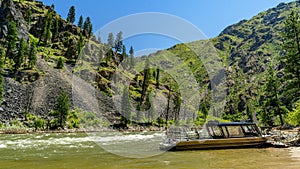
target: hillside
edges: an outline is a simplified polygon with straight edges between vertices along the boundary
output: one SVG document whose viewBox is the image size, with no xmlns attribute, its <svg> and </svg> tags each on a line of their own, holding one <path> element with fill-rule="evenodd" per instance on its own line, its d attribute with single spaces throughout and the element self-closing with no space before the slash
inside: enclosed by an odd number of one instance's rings
<svg viewBox="0 0 300 169">
<path fill-rule="evenodd" d="M 288 4 L 282 3 L 277 6 L 259 14 L 248 20 L 243 20 L 226 28 L 216 37 L 212 39 L 180 44 L 149 55 L 133 59 L 133 52 L 127 53 L 129 47 L 120 40 L 121 46 L 117 47 L 113 45 L 103 43 L 83 27 L 78 27 L 64 19 L 55 12 L 54 6 L 47 6 L 38 1 L 30 0 L 22 1 L 2 0 L 0 10 L 0 42 L 3 83 L 3 97 L 0 109 L 0 122 L 8 124 L 15 120 L 24 122 L 28 113 L 46 120 L 51 120 L 51 113 L 57 109 L 57 99 L 62 91 L 66 92 L 71 104 L 70 108 L 72 112 L 85 114 L 90 111 L 93 115 L 92 119 L 106 126 L 122 123 L 123 127 L 129 124 L 150 125 L 158 125 L 178 123 L 182 124 L 191 123 L 201 124 L 212 115 L 228 120 L 245 120 L 257 115 L 261 109 L 260 104 L 264 100 L 262 91 L 266 77 L 266 72 L 268 65 L 281 55 L 280 44 L 284 21 L 292 9 L 300 9 L 300 0 Z M 17 59 L 22 53 L 22 41 L 26 42 L 25 48 L 32 49 L 36 44 L 36 60 L 33 65 L 29 49 L 21 59 Z M 16 41 L 12 41 L 11 35 L 9 34 L 12 22 L 16 24 L 17 36 Z M 13 42 L 15 49 L 9 53 L 9 42 Z M 280 74 L 283 66 L 279 65 L 276 69 Z"/>
<path fill-rule="evenodd" d="M 23 39 L 29 43 L 27 44 L 36 43 L 36 54 L 37 60 L 35 66 L 28 68 L 26 62 L 28 59 L 26 55 L 22 62 L 23 62 L 18 70 L 14 70 L 13 66 L 16 64 L 12 61 L 8 61 L 4 62 L 2 73 L 4 77 L 3 94 L 3 98 L 0 111 L 0 122 L 7 123 L 15 119 L 21 121 L 25 120 L 25 113 L 33 114 L 39 117 L 48 118 L 50 112 L 56 108 L 56 101 L 61 91 L 66 91 L 72 103 L 72 108 L 74 108 L 73 102 L 80 98 L 72 98 L 72 84 L 74 80 L 72 72 L 72 66 L 75 62 L 81 49 L 78 50 L 78 45 L 89 39 L 88 33 L 84 30 L 68 22 L 56 13 L 52 7 L 43 5 L 40 1 L 21 1 L 3 0 L 1 3 L 0 14 L 1 12 L 0 25 L 1 50 L 6 51 L 6 43 L 7 31 L 10 22 L 16 22 L 17 27 L 18 39 Z M 43 37 L 46 25 L 50 23 L 51 38 L 47 40 Z M 113 111 L 111 106 L 101 106 L 102 111 L 109 113 Z M 66 65 L 61 69 L 56 67 L 60 57 Z M 106 100 L 102 103 L 106 105 L 109 101 Z M 55 29 L 57 29 L 57 34 L 55 35 Z M 1 57 L 5 58 L 2 52 Z"/>
<path fill-rule="evenodd" d="M 267 68 L 270 63 L 275 64 L 282 53 L 280 45 L 282 44 L 281 34 L 285 20 L 292 10 L 298 10 L 300 6 L 300 0 L 286 4 L 282 3 L 275 7 L 262 12 L 248 20 L 243 20 L 226 28 L 216 37 L 208 40 L 192 42 L 187 44 L 178 44 L 166 50 L 166 51 L 182 58 L 188 63 L 197 62 L 204 62 L 208 63 L 210 67 L 218 64 L 208 62 L 203 51 L 212 50 L 216 50 L 207 56 L 217 58 L 213 61 L 224 67 L 226 74 L 226 99 L 225 108 L 216 114 L 214 110 L 216 106 L 215 101 L 211 100 L 212 95 L 208 92 L 201 92 L 202 98 L 206 98 L 206 101 L 203 100 L 199 102 L 211 108 L 210 113 L 229 120 L 246 120 L 258 115 L 262 108 L 259 106 L 263 101 L 263 90 L 266 78 Z M 200 86 L 207 84 L 207 90 L 202 91 L 210 91 L 211 82 L 214 82 L 218 74 L 213 77 L 210 77 L 211 81 L 209 81 L 207 74 L 208 69 L 202 64 L 190 64 L 189 66 L 193 72 Z M 279 65 L 275 68 L 278 72 L 278 78 L 283 76 L 282 69 L 284 65 Z M 203 43 L 209 44 L 209 40 L 215 48 L 214 49 L 209 45 L 203 47 Z M 187 52 L 190 48 L 192 52 Z M 280 87 L 279 91 L 284 90 Z"/>
</svg>

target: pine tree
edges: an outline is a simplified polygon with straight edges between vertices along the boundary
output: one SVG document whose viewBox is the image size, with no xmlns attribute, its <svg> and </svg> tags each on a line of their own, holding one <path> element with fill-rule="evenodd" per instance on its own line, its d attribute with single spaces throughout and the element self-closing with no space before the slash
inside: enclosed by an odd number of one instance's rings
<svg viewBox="0 0 300 169">
<path fill-rule="evenodd" d="M 13 22 L 10 22 L 8 27 L 7 44 L 7 48 L 5 57 L 4 62 L 6 61 L 6 58 L 10 58 L 11 59 L 15 57 L 16 47 L 16 43 L 18 39 L 17 34 L 17 30 L 16 23 L 12 21 Z"/>
<path fill-rule="evenodd" d="M 126 124 L 130 123 L 131 119 L 132 106 L 130 100 L 128 88 L 124 87 L 123 93 L 121 101 L 121 113 L 123 117 L 122 120 L 125 125 L 128 125 Z"/>
<path fill-rule="evenodd" d="M 87 17 L 83 25 L 83 28 L 87 33 L 89 37 L 91 36 L 93 28 L 92 25 L 90 17 Z"/>
<path fill-rule="evenodd" d="M 71 23 L 74 23 L 75 21 L 75 14 L 76 16 L 75 11 L 75 7 L 73 6 L 71 6 L 69 10 L 69 12 L 67 16 L 67 21 Z"/>
<path fill-rule="evenodd" d="M 100 31 L 98 31 L 97 40 L 100 45 L 101 43 L 101 36 Z"/>
<path fill-rule="evenodd" d="M 70 111 L 70 104 L 69 99 L 65 91 L 62 91 L 57 99 L 56 110 L 51 115 L 55 117 L 57 119 L 58 123 L 58 127 L 64 128 L 62 127 L 64 127 L 68 116 Z"/>
<path fill-rule="evenodd" d="M 160 74 L 160 70 L 158 67 L 156 70 L 156 87 L 158 90 L 160 85 L 159 80 Z"/>
<path fill-rule="evenodd" d="M 55 17 L 55 21 L 53 31 L 52 41 L 55 42 L 57 40 L 59 33 L 59 24 L 58 19 L 59 18 Z"/>
<path fill-rule="evenodd" d="M 17 55 L 13 58 L 14 62 L 14 68 L 13 68 L 15 71 L 19 69 L 21 66 L 23 59 L 25 55 L 26 49 L 26 45 L 23 39 L 23 37 L 19 43 L 18 51 Z"/>
<path fill-rule="evenodd" d="M 144 70 L 144 77 L 142 85 L 142 91 L 140 99 L 140 104 L 141 106 L 144 100 L 145 94 L 146 96 L 147 89 L 149 85 L 150 77 L 151 79 L 150 74 L 150 63 L 148 57 L 146 60 L 146 64 Z"/>
<path fill-rule="evenodd" d="M 284 30 L 282 34 L 283 41 L 282 48 L 285 53 L 283 58 L 282 59 L 283 64 L 284 62 L 285 68 L 284 66 L 285 77 L 287 84 L 285 90 L 285 95 L 289 101 L 290 99 L 290 105 L 300 99 L 300 45 L 300 18 L 298 12 L 292 11 L 285 21 L 284 24 Z"/>
<path fill-rule="evenodd" d="M 123 60 L 127 58 L 126 50 L 126 46 L 124 45 L 122 45 L 122 54 Z"/>
<path fill-rule="evenodd" d="M 117 52 L 121 52 L 122 51 L 123 43 L 123 36 L 122 38 L 123 34 L 121 30 L 117 35 L 114 43 L 114 47 L 116 51 Z"/>
<path fill-rule="evenodd" d="M 32 68 L 31 69 L 35 66 L 37 61 L 36 52 L 36 45 L 33 41 L 30 45 L 30 49 L 28 57 L 28 63 L 29 61 L 28 66 L 28 68 Z"/>
<path fill-rule="evenodd" d="M 79 18 L 78 25 L 76 25 L 80 28 L 83 28 L 83 17 L 82 14 Z"/>
<path fill-rule="evenodd" d="M 263 103 L 263 107 L 264 109 L 263 113 L 266 113 L 261 116 L 263 118 L 262 121 L 271 126 L 273 125 L 273 121 L 272 119 L 273 117 L 278 115 L 279 116 L 281 125 L 284 125 L 282 113 L 283 115 L 283 113 L 281 109 L 281 105 L 282 105 L 281 101 L 279 97 L 279 81 L 277 76 L 277 72 L 275 71 L 274 66 L 270 64 L 268 69 L 267 71 L 267 75 L 265 87 L 265 91 L 264 95 L 265 99 Z"/>
<path fill-rule="evenodd" d="M 130 68 L 133 68 L 135 63 L 134 62 L 134 50 L 132 46 L 131 46 L 129 51 L 130 57 Z"/>
<path fill-rule="evenodd" d="M 107 43 L 109 47 L 109 48 L 113 48 L 114 46 L 114 37 L 113 33 L 109 33 Z"/>
<path fill-rule="evenodd" d="M 45 16 L 44 21 L 42 32 L 40 35 L 39 41 L 39 45 L 42 41 L 44 44 L 45 45 L 46 45 L 50 39 L 51 37 L 52 21 L 52 12 L 51 12 L 48 10 L 46 14 L 46 18 Z"/>
</svg>

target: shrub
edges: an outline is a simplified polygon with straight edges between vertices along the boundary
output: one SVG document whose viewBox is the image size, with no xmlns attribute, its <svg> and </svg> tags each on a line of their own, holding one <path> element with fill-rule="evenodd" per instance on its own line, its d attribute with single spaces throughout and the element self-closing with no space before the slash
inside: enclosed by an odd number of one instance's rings
<svg viewBox="0 0 300 169">
<path fill-rule="evenodd" d="M 44 119 L 40 117 L 39 117 L 35 119 L 34 122 L 34 126 L 36 130 L 39 129 L 44 129 L 45 127 L 46 122 L 45 119 Z"/>
<path fill-rule="evenodd" d="M 60 56 L 57 61 L 57 65 L 56 68 L 58 69 L 62 69 L 64 66 L 63 60 Z"/>
<path fill-rule="evenodd" d="M 296 104 L 296 108 L 293 109 L 293 111 L 291 111 L 288 113 L 287 122 L 292 125 L 299 126 L 300 126 L 300 102 L 299 102 Z"/>
</svg>

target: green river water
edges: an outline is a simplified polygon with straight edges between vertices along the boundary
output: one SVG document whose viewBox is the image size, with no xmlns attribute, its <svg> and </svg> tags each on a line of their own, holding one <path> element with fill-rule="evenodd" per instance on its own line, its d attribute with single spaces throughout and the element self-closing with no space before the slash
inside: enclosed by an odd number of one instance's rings
<svg viewBox="0 0 300 169">
<path fill-rule="evenodd" d="M 71 169 L 141 169 L 146 168 L 165 169 L 191 169 L 214 168 L 275 168 L 300 168 L 300 148 L 274 149 L 275 148 L 259 149 L 237 149 L 215 150 L 182 151 L 180 152 L 163 152 L 158 149 L 158 144 L 163 137 L 163 133 L 95 133 L 91 134 L 81 133 L 72 133 L 70 134 L 35 134 L 13 135 L 0 135 L 0 169 L 58 169 L 62 168 Z"/>
</svg>

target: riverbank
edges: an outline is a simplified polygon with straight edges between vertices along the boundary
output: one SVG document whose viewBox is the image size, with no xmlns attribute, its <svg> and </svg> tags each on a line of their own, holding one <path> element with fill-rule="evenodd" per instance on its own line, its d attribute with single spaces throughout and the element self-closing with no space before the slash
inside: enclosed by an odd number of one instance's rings
<svg viewBox="0 0 300 169">
<path fill-rule="evenodd" d="M 149 126 L 131 126 L 125 129 L 123 128 L 117 129 L 101 127 L 103 128 L 93 128 L 85 129 L 81 128 L 75 129 L 69 129 L 49 130 L 37 130 L 30 128 L 6 128 L 0 129 L 0 134 L 25 134 L 44 133 L 82 133 L 101 132 L 116 132 L 114 131 L 123 132 L 146 132 L 165 131 L 165 127 Z"/>
<path fill-rule="evenodd" d="M 268 138 L 268 142 L 274 144 L 274 145 L 290 147 L 296 147 L 300 146 L 300 129 L 299 127 L 295 128 L 282 129 L 277 127 L 264 131 L 262 131 L 264 136 L 264 137 Z"/>
</svg>

